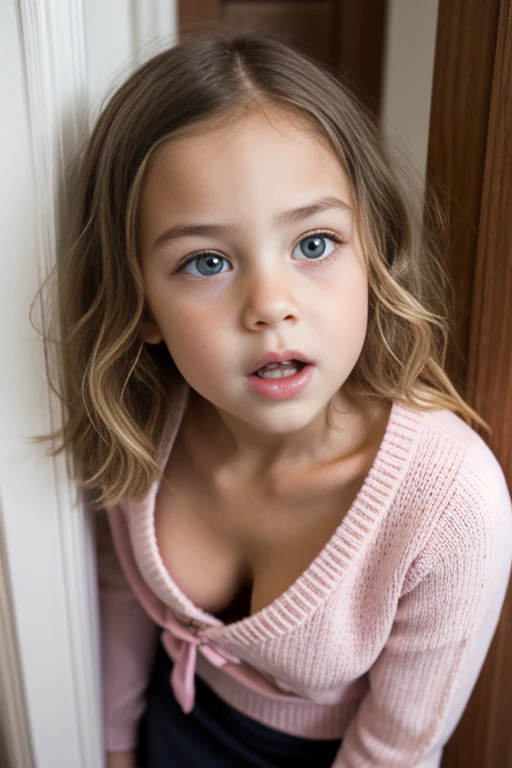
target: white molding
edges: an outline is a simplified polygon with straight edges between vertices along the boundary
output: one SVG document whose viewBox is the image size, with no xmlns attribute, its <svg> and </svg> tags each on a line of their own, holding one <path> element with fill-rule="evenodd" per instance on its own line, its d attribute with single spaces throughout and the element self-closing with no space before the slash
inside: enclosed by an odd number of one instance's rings
<svg viewBox="0 0 512 768">
<path fill-rule="evenodd" d="M 88 75 L 90 102 L 90 120 L 94 121 L 108 95 L 123 82 L 133 69 L 164 48 L 174 45 L 177 41 L 177 0 L 94 0 L 88 0 L 84 5 Z"/>
<path fill-rule="evenodd" d="M 177 40 L 177 0 L 153 0 L 149 3 L 145 0 L 132 0 L 132 33 L 134 64 L 139 65 L 152 55 L 158 52 L 163 48 L 175 44 Z"/>
<path fill-rule="evenodd" d="M 64 457 L 47 458 L 44 447 L 33 444 L 30 435 L 55 429 L 60 423 L 60 407 L 44 382 L 44 359 L 40 341 L 29 325 L 28 310 L 38 284 L 53 266 L 57 245 L 58 221 L 64 210 L 66 166 L 87 130 L 87 82 L 82 5 L 74 0 L 18 0 L 17 30 L 10 28 L 9 35 L 17 34 L 21 64 L 19 73 L 26 107 L 24 136 L 14 143 L 13 151 L 27 154 L 31 162 L 20 182 L 20 192 L 26 193 L 26 230 L 15 242 L 15 252 L 4 252 L 3 261 L 12 259 L 8 266 L 21 291 L 18 318 L 19 354 L 13 358 L 11 348 L 7 348 L 7 359 L 11 358 L 9 404 L 21 397 L 24 414 L 10 420 L 2 434 L 2 447 L 12 446 L 10 461 L 3 456 L 0 462 L 0 482 L 6 550 L 29 726 L 36 768 L 97 768 L 103 762 L 98 693 L 99 665 L 97 642 L 94 632 L 95 594 L 91 573 L 95 564 L 91 557 L 92 526 L 67 478 Z M 25 381 L 21 392 L 16 386 L 16 380 Z M 1 347 L 10 341 L 1 336 Z M 28 251 L 25 240 L 32 242 Z"/>
<path fill-rule="evenodd" d="M 0 764 L 8 767 L 23 766 L 30 768 L 34 765 L 30 738 L 21 671 L 18 655 L 16 634 L 9 577 L 5 560 L 5 542 L 2 525 L 1 502 L 0 498 L 0 710 L 2 717 L 0 724 Z"/>
<path fill-rule="evenodd" d="M 30 437 L 57 428 L 60 422 L 60 408 L 46 381 L 42 343 L 29 321 L 29 308 L 40 282 L 53 266 L 58 239 L 59 221 L 65 213 L 67 165 L 88 133 L 92 104 L 99 94 L 99 78 L 91 85 L 92 67 L 99 73 L 114 60 L 131 68 L 160 46 L 174 43 L 176 3 L 155 0 L 19 0 L 0 4 L 0 102 L 10 118 L 2 124 L 0 199 L 1 264 L 0 297 L 0 426 L 0 610 L 0 705 L 7 695 L 9 716 L 2 719 L 12 768 L 99 768 L 103 763 L 95 556 L 92 522 L 68 480 L 63 457 L 48 458 L 45 446 L 35 444 Z M 92 25 L 86 22 L 91 7 L 101 11 Z M 115 32 L 120 28 L 126 33 L 119 49 Z M 102 47 L 95 44 L 102 31 Z"/>
</svg>

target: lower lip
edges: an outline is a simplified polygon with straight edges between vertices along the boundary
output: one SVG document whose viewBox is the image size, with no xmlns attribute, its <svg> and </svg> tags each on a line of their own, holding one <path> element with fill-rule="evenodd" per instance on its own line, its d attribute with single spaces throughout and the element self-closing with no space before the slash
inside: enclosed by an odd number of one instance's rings
<svg viewBox="0 0 512 768">
<path fill-rule="evenodd" d="M 307 364 L 300 372 L 291 376 L 271 379 L 265 379 L 251 373 L 247 378 L 249 384 L 256 393 L 265 397 L 278 400 L 289 398 L 302 392 L 309 384 L 314 374 L 315 366 Z"/>
</svg>

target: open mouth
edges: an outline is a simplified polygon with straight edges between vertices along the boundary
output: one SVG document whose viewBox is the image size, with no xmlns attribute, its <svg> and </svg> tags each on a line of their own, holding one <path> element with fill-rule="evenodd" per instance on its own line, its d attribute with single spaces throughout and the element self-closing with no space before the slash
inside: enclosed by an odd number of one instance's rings
<svg viewBox="0 0 512 768">
<path fill-rule="evenodd" d="M 306 363 L 293 359 L 282 363 L 271 363 L 259 369 L 252 374 L 260 378 L 269 379 L 276 379 L 289 377 L 297 374 L 305 367 Z"/>
<path fill-rule="evenodd" d="M 312 363 L 291 358 L 283 363 L 270 363 L 256 370 L 247 376 L 247 382 L 250 388 L 259 396 L 272 400 L 282 400 L 294 398 L 302 393 L 309 387 L 315 376 L 316 366 Z"/>
</svg>

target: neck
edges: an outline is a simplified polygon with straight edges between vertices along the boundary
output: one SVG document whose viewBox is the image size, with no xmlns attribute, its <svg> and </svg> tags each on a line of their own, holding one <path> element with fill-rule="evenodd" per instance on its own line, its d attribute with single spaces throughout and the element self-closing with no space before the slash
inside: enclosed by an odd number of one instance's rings
<svg viewBox="0 0 512 768">
<path fill-rule="evenodd" d="M 287 470 L 324 465 L 347 458 L 362 450 L 367 441 L 376 417 L 375 408 L 363 409 L 344 394 L 338 393 L 329 419 L 329 408 L 325 407 L 311 422 L 301 429 L 288 434 L 269 434 L 218 409 L 195 392 L 190 396 L 187 418 L 187 426 L 206 449 L 213 472 L 235 472 L 239 475 L 259 481 L 265 478 L 278 477 Z"/>
</svg>

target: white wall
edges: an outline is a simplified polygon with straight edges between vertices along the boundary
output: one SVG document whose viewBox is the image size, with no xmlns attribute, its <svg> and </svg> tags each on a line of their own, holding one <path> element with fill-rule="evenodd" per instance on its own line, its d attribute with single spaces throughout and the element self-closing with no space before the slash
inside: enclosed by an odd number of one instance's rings
<svg viewBox="0 0 512 768">
<path fill-rule="evenodd" d="M 162 47 L 174 44 L 177 37 L 177 0 L 87 0 L 84 6 L 88 83 L 91 122 L 95 118 L 106 95 L 110 93 L 122 82 L 132 69 Z"/>
<path fill-rule="evenodd" d="M 30 326 L 28 312 L 41 276 L 46 269 L 55 241 L 55 208 L 57 204 L 57 176 L 65 142 L 63 114 L 72 121 L 79 113 L 81 97 L 80 49 L 69 29 L 61 43 L 56 42 L 74 10 L 64 1 L 58 17 L 34 2 L 2 4 L 0 54 L 2 121 L 0 203 L 0 229 L 2 240 L 2 278 L 0 282 L 0 403 L 0 485 L 2 525 L 5 550 L 2 557 L 12 598 L 13 634 L 17 639 L 28 721 L 36 765 L 58 765 L 59 736 L 66 764 L 84 765 L 80 758 L 75 761 L 80 739 L 79 712 L 85 699 L 76 690 L 84 667 L 72 655 L 78 650 L 69 621 L 74 604 L 83 607 L 83 580 L 74 578 L 68 567 L 73 548 L 75 513 L 68 484 L 62 477 L 62 463 L 46 458 L 42 448 L 31 443 L 31 435 L 48 431 L 55 412 L 50 413 L 48 388 L 44 376 L 44 361 L 39 338 Z M 19 755 L 23 749 L 21 728 L 6 734 L 7 746 L 11 754 Z M 10 691 L 9 696 L 19 701 L 21 691 Z M 84 572 L 84 562 L 78 558 L 77 564 Z M 64 540 L 72 540 L 67 550 Z M 52 49 L 53 41 L 60 49 Z"/>
<path fill-rule="evenodd" d="M 411 155 L 420 173 L 424 176 L 426 165 L 428 137 L 438 4 L 438 0 L 389 0 L 388 19 L 386 36 L 383 99 L 383 127 L 388 140 L 402 145 Z"/>
</svg>

